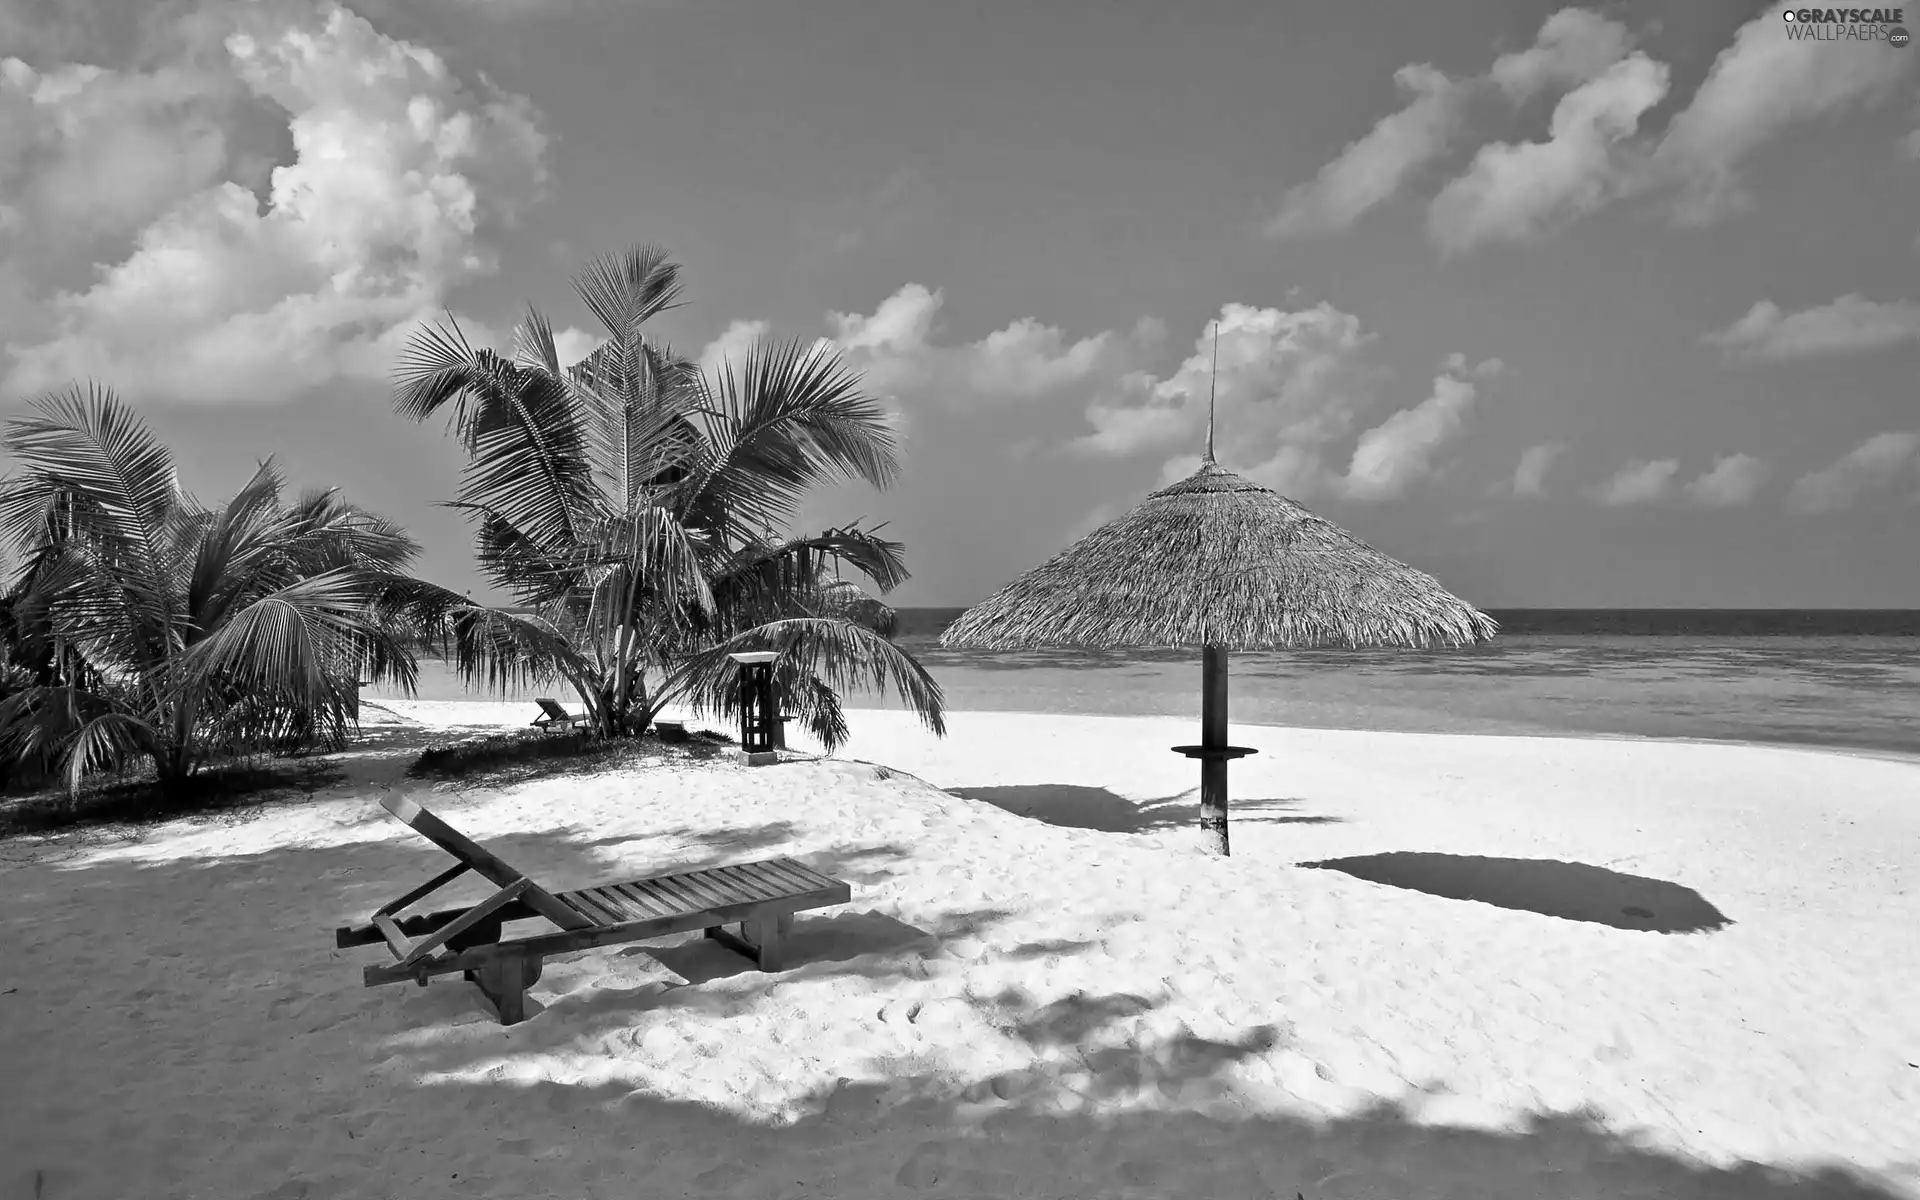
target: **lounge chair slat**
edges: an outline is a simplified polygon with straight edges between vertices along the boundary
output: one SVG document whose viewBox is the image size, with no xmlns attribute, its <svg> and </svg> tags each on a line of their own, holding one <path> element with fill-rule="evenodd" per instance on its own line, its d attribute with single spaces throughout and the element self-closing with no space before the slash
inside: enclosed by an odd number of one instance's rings
<svg viewBox="0 0 1920 1200">
<path fill-rule="evenodd" d="M 833 878 L 818 871 L 797 860 L 789 859 L 780 859 L 780 863 L 806 880 L 821 886 L 830 886 L 836 882 Z"/>
<path fill-rule="evenodd" d="M 792 894 L 796 889 L 793 883 L 765 869 L 764 863 L 743 864 L 736 868 L 744 876 L 753 881 L 754 885 L 778 897 Z"/>
<path fill-rule="evenodd" d="M 722 886 L 703 873 L 682 876 L 673 882 L 693 896 L 698 906 L 708 908 L 723 907 L 734 904 L 755 902 L 752 897 L 734 894 L 731 889 Z"/>
<path fill-rule="evenodd" d="M 585 889 L 567 893 L 567 902 L 587 916 L 597 925 L 610 925 L 623 923 L 624 918 L 621 914 L 612 910 Z"/>
<path fill-rule="evenodd" d="M 743 894 L 738 894 L 736 890 L 717 879 L 709 871 L 684 876 L 678 881 L 696 895 L 705 907 L 717 907 L 740 902 L 749 902 L 756 898 Z"/>
<path fill-rule="evenodd" d="M 695 902 L 691 894 L 672 885 L 670 875 L 635 881 L 633 886 L 644 891 L 649 895 L 668 907 L 673 911 L 684 911 Z"/>
<path fill-rule="evenodd" d="M 738 867 L 722 865 L 712 868 L 715 874 L 730 883 L 734 890 L 748 897 L 769 900 L 780 898 L 780 891 L 757 873 L 744 870 Z"/>
<path fill-rule="evenodd" d="M 594 902 L 615 915 L 618 923 L 629 923 L 636 920 L 649 919 L 652 914 L 636 905 L 613 889 L 604 885 L 586 890 L 591 891 Z"/>
<path fill-rule="evenodd" d="M 671 915 L 672 910 L 662 901 L 656 899 L 643 889 L 630 882 L 611 885 L 633 904 L 650 916 L 664 916 Z"/>
<path fill-rule="evenodd" d="M 795 868 L 799 865 L 785 859 L 775 859 L 752 864 L 757 873 L 774 885 L 786 890 L 811 888 L 818 885 Z"/>
<path fill-rule="evenodd" d="M 785 860 L 771 860 L 758 865 L 768 877 L 778 880 L 789 887 L 804 890 L 808 890 L 818 885 L 795 869 L 799 865 Z"/>
<path fill-rule="evenodd" d="M 706 902 L 697 892 L 686 886 L 682 877 L 672 877 L 653 881 L 662 895 L 670 899 L 680 908 L 687 911 L 697 911 L 707 906 Z"/>
</svg>

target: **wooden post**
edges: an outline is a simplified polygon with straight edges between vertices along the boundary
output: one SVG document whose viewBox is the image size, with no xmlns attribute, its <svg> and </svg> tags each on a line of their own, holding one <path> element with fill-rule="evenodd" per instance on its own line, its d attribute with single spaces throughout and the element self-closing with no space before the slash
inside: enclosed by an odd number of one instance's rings
<svg viewBox="0 0 1920 1200">
<path fill-rule="evenodd" d="M 1203 648 L 1202 712 L 1202 747 L 1224 751 L 1228 744 L 1228 708 L 1229 686 L 1228 653 L 1223 647 L 1208 645 Z M 1223 753 L 1207 755 L 1201 759 L 1201 810 L 1200 821 L 1203 837 L 1209 838 L 1214 849 L 1222 856 L 1230 855 L 1228 828 L 1228 757 Z"/>
<path fill-rule="evenodd" d="M 766 765 L 779 761 L 774 739 L 777 727 L 774 710 L 772 664 L 779 656 L 776 651 L 738 652 L 728 656 L 739 665 L 738 680 L 741 723 L 741 758 L 749 765 Z"/>
</svg>

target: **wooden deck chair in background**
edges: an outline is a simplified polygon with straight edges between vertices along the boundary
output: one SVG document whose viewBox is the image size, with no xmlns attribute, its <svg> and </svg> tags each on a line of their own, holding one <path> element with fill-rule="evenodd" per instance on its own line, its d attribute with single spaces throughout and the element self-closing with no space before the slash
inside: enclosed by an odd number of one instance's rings
<svg viewBox="0 0 1920 1200">
<path fill-rule="evenodd" d="M 788 858 L 678 872 L 559 893 L 548 891 L 411 800 L 388 796 L 381 806 L 458 860 L 456 865 L 378 909 L 367 924 L 335 930 L 337 948 L 385 942 L 397 962 L 363 968 L 365 987 L 412 979 L 424 987 L 432 976 L 459 972 L 478 987 L 503 1026 L 525 1020 L 525 990 L 540 979 L 544 958 L 595 947 L 662 937 L 695 929 L 755 961 L 762 971 L 781 970 L 783 945 L 796 912 L 849 902 L 849 885 Z M 489 880 L 498 890 L 472 906 L 403 918 L 400 912 L 469 871 Z M 501 941 L 504 922 L 545 917 L 558 931 Z M 738 924 L 737 936 L 724 927 Z"/>
<path fill-rule="evenodd" d="M 591 723 L 591 717 L 585 714 L 575 715 L 570 713 L 553 698 L 537 698 L 535 702 L 542 710 L 542 714 L 531 722 L 532 726 L 540 728 L 557 728 L 570 729 L 587 726 Z"/>
</svg>

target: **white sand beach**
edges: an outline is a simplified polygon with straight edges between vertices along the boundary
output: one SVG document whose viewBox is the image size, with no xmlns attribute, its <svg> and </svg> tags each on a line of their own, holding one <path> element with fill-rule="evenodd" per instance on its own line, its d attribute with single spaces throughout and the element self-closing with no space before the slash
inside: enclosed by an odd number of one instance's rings
<svg viewBox="0 0 1920 1200">
<path fill-rule="evenodd" d="M 0 842 L 0 1198 L 593 1197 L 1449 1197 L 1920 1197 L 1920 764 L 1747 746 L 1233 728 L 1259 755 L 1234 764 L 1233 858 L 1199 852 L 1192 764 L 1166 749 L 1194 738 L 1191 720 L 958 713 L 939 742 L 896 713 L 852 713 L 856 741 L 837 758 L 750 769 L 716 761 L 489 787 L 421 784 L 401 774 L 418 747 L 452 727 L 525 723 L 528 705 L 388 704 L 414 724 L 382 726 L 337 787 L 251 814 Z M 503 1029 L 459 978 L 364 989 L 360 973 L 384 948 L 334 949 L 332 933 L 446 866 L 445 856 L 375 803 L 394 789 L 414 797 L 554 890 L 698 865 L 789 855 L 851 883 L 853 902 L 798 918 L 790 969 L 771 975 L 697 934 L 550 961 L 524 1024 Z"/>
</svg>

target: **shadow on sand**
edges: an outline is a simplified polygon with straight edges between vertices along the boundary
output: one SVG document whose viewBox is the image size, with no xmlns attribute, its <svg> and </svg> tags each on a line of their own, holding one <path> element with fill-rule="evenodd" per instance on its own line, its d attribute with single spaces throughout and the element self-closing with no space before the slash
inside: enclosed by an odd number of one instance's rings
<svg viewBox="0 0 1920 1200">
<path fill-rule="evenodd" d="M 682 981 L 663 981 L 602 950 L 577 958 L 580 985 L 512 1029 L 491 1024 L 464 983 L 361 988 L 358 968 L 378 953 L 331 951 L 331 932 L 444 865 L 444 856 L 397 826 L 392 839 L 241 854 L 26 862 L 7 871 L 11 904 L 0 915 L 0 1007 L 0 1044 L 19 1069 L 1 1075 L 0 1196 L 306 1197 L 404 1196 L 1129 1197 L 1342 1200 L 1908 1200 L 1905 1193 L 1844 1164 L 1708 1166 L 1611 1132 L 1582 1112 L 1542 1114 L 1509 1131 L 1422 1124 L 1415 1109 L 1388 1104 L 1323 1120 L 1245 1103 L 1248 1076 L 1275 1087 L 1275 1062 L 1294 1051 L 1284 1026 L 1253 1017 L 1210 1036 L 1154 1021 L 1168 997 L 1061 987 L 1044 996 L 966 985 L 971 972 L 1016 958 L 1071 958 L 1084 944 L 993 938 L 1000 911 L 959 912 L 911 924 L 871 909 L 805 915 L 795 926 L 793 967 L 769 976 L 697 937 L 622 952 L 667 965 Z M 663 831 L 644 840 L 562 831 L 481 839 L 518 867 L 561 889 L 606 872 L 704 865 L 782 842 L 789 830 L 775 826 Z M 1573 865 L 1389 855 L 1325 865 L 1365 872 L 1367 861 L 1410 860 L 1411 878 L 1443 895 L 1487 892 L 1549 912 L 1556 894 L 1587 889 L 1592 906 L 1671 901 L 1683 889 Z M 789 1121 L 751 1119 L 700 1090 L 712 1082 L 659 1071 L 652 1038 L 738 1046 L 739 1093 L 783 1085 L 791 1064 L 820 1084 L 790 1098 Z M 853 1041 L 787 1044 L 784 1026 L 738 1019 L 848 1000 L 817 985 L 834 976 L 869 980 Z M 901 1049 L 960 1007 L 1022 1051 L 1013 1064 L 938 1063 Z M 73 871 L 84 876 L 88 956 L 140 964 L 109 978 L 68 963 L 74 943 L 40 926 Z M 872 843 L 802 855 L 829 872 L 880 880 L 907 867 L 906 848 Z M 956 959 L 948 950 L 968 937 L 988 943 L 977 956 Z M 114 1046 L 139 1048 L 106 1067 L 86 1060 Z M 12 1038 L 54 1039 L 58 1053 L 32 1053 Z M 243 911 L 271 912 L 271 921 L 230 923 Z M 180 897 L 184 909 L 156 909 L 152 896 Z M 299 1131 L 237 1140 L 237 1131 Z M 946 994 L 922 1004 L 930 979 Z"/>
<path fill-rule="evenodd" d="M 1663 880 L 1631 875 L 1577 862 L 1456 855 L 1424 852 L 1391 852 L 1300 864 L 1307 867 L 1337 870 L 1370 882 L 1414 890 L 1446 898 L 1473 901 L 1570 920 L 1596 923 L 1624 929 L 1671 933 L 1713 931 L 1733 923 L 1694 889 Z"/>
<path fill-rule="evenodd" d="M 1036 784 L 948 788 L 948 794 L 990 804 L 1010 813 L 1058 826 L 1116 833 L 1141 833 L 1194 825 L 1198 819 L 1198 800 L 1194 790 L 1142 801 L 1131 800 L 1102 787 L 1066 784 Z M 1291 824 L 1322 824 L 1339 822 L 1343 818 L 1296 812 L 1305 801 L 1298 799 L 1235 800 L 1231 804 L 1231 820 Z"/>
</svg>

